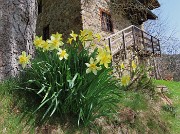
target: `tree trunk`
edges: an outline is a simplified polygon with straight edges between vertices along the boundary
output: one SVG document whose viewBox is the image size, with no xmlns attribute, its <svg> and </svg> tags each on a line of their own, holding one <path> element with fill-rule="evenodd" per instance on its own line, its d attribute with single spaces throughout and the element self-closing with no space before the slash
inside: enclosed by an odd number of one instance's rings
<svg viewBox="0 0 180 134">
<path fill-rule="evenodd" d="M 18 57 L 21 53 L 22 51 L 26 51 L 27 53 L 32 54 L 33 52 L 33 48 L 32 43 L 35 33 L 36 24 L 37 12 L 36 0 L 0 0 L 0 80 L 2 80 L 8 77 L 17 75 L 20 68 L 18 64 Z"/>
</svg>

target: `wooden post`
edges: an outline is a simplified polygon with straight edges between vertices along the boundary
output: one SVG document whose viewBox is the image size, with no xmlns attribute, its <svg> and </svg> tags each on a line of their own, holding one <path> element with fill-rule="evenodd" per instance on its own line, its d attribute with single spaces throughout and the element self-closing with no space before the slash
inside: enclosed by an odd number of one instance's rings
<svg viewBox="0 0 180 134">
<path fill-rule="evenodd" d="M 123 39 L 123 45 L 125 57 L 125 60 L 127 58 L 126 53 L 126 49 L 125 38 L 124 31 L 122 31 Z"/>
<path fill-rule="evenodd" d="M 108 39 L 108 43 L 110 51 L 111 52 L 111 41 L 109 37 Z M 112 54 L 113 53 L 111 53 L 111 54 Z"/>
<path fill-rule="evenodd" d="M 132 26 L 132 34 L 133 36 L 134 46 L 133 46 L 136 51 L 136 46 L 135 48 L 136 45 L 135 34 L 134 26 Z"/>
<path fill-rule="evenodd" d="M 154 54 L 155 54 L 154 49 L 153 37 L 151 36 L 152 47 L 153 53 Z"/>
<path fill-rule="evenodd" d="M 145 47 L 144 34 L 143 30 L 142 32 L 141 30 L 142 37 L 142 41 L 143 47 Z"/>
<path fill-rule="evenodd" d="M 154 70 L 155 79 L 158 79 L 157 72 L 157 68 L 154 56 L 153 57 Z"/>
<path fill-rule="evenodd" d="M 111 49 L 111 40 L 112 39 L 108 38 L 108 43 L 110 51 L 112 57 L 111 62 L 111 67 L 112 65 L 113 59 L 113 55 Z"/>
</svg>

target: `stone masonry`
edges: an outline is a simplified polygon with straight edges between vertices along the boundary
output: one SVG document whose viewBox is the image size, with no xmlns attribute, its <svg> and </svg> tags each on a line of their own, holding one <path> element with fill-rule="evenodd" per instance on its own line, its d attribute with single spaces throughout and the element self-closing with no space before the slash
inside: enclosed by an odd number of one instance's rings
<svg viewBox="0 0 180 134">
<path fill-rule="evenodd" d="M 43 29 L 47 26 L 49 26 L 49 32 L 50 34 L 58 32 L 60 33 L 64 33 L 65 38 L 73 29 L 75 32 L 79 32 L 79 30 L 86 29 L 90 29 L 94 32 L 96 33 L 100 33 L 103 37 L 107 37 L 108 35 L 112 34 L 112 32 L 110 32 L 102 31 L 101 24 L 101 16 L 100 11 L 103 10 L 110 13 L 112 18 L 113 26 L 113 34 L 114 33 L 130 25 L 131 25 L 131 21 L 126 18 L 126 17 L 116 14 L 116 12 L 110 10 L 110 5 L 108 0 L 78 0 L 60 0 L 62 1 L 56 0 L 42 0 L 42 13 L 39 14 L 37 22 L 37 27 L 36 31 L 38 36 L 43 36 Z"/>
<path fill-rule="evenodd" d="M 82 7 L 81 5 L 82 11 L 82 18 L 83 28 L 86 29 L 90 29 L 94 31 L 96 33 L 100 33 L 104 38 L 125 28 L 131 25 L 132 24 L 130 20 L 129 20 L 124 16 L 120 15 L 122 14 L 117 14 L 117 12 L 112 10 L 111 9 L 110 0 L 89 0 L 87 3 L 87 0 L 82 0 Z M 102 30 L 101 25 L 101 10 L 109 13 L 111 16 L 112 21 L 113 25 L 113 32 L 107 32 Z"/>
<path fill-rule="evenodd" d="M 41 4 L 42 11 L 43 12 L 39 13 L 37 21 L 37 27 L 36 32 L 38 36 L 43 36 L 43 29 L 48 26 L 49 28 L 49 34 L 56 33 L 56 32 L 63 33 L 65 37 L 73 30 L 76 32 L 82 29 L 81 10 L 81 1 L 79 0 L 42 0 L 42 6 Z"/>
</svg>

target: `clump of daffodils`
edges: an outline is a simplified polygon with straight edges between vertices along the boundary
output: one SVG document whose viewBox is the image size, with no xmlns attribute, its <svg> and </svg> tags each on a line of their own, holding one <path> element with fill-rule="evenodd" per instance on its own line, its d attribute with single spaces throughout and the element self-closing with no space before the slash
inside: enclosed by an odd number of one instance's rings
<svg viewBox="0 0 180 134">
<path fill-rule="evenodd" d="M 67 37 L 67 40 L 63 41 L 62 34 L 56 33 L 57 34 L 52 34 L 48 40 L 43 40 L 43 38 L 41 37 L 36 36 L 34 41 L 33 43 L 36 49 L 42 52 L 43 53 L 48 53 L 48 55 L 51 53 L 55 53 L 59 60 L 64 63 L 69 61 L 72 62 L 72 59 L 67 59 L 72 57 L 75 58 L 69 53 L 73 50 L 70 48 L 75 48 L 81 51 L 82 49 L 85 50 L 90 51 L 86 48 L 92 47 L 90 48 L 93 49 L 93 54 L 92 56 L 89 51 L 89 55 L 89 60 L 84 63 L 86 68 L 85 69 L 85 73 L 87 74 L 91 73 L 95 75 L 97 75 L 100 70 L 109 68 L 111 64 L 112 58 L 109 46 L 105 45 L 101 46 L 96 45 L 96 43 L 101 41 L 101 37 L 99 33 L 95 34 L 90 30 L 84 29 L 86 30 L 80 30 L 80 34 L 76 34 L 73 30 L 71 32 L 68 39 Z M 130 75 L 127 75 L 123 74 L 123 71 L 126 70 L 126 66 L 122 61 L 119 67 L 120 69 L 122 74 L 120 80 L 121 78 L 121 85 L 126 87 L 129 83 L 131 78 Z M 19 64 L 21 64 L 24 70 L 25 66 L 30 63 L 30 60 L 31 56 L 26 54 L 23 50 L 22 55 L 19 56 Z M 130 66 L 135 73 L 137 66 L 135 62 L 136 61 L 132 61 Z M 77 44 L 82 44 L 78 46 Z"/>
<path fill-rule="evenodd" d="M 94 51 L 96 50 L 95 54 L 92 55 L 94 56 L 89 57 L 89 61 L 84 62 L 86 69 L 85 69 L 86 74 L 92 73 L 97 76 L 99 70 L 100 71 L 102 68 L 109 68 L 111 64 L 112 58 L 110 50 L 108 46 L 106 45 L 100 46 L 96 45 L 96 43 L 101 41 L 101 37 L 99 33 L 95 34 L 90 30 L 84 29 L 86 30 L 80 30 L 80 34 L 77 34 L 73 31 L 72 31 L 66 41 L 63 41 L 62 34 L 57 33 L 51 35 L 50 39 L 46 40 L 43 40 L 42 36 L 40 37 L 36 36 L 34 41 L 33 43 L 36 49 L 37 49 L 44 53 L 48 53 L 48 52 L 52 53 L 56 53 L 56 54 L 58 58 L 61 62 L 68 61 L 68 58 L 72 58 L 74 56 L 70 56 L 69 51 L 70 53 L 70 47 L 75 47 L 80 42 L 82 45 L 83 49 L 87 49 L 87 47 L 92 47 L 90 48 Z M 126 70 L 127 66 L 122 61 L 119 65 L 120 70 L 121 74 L 121 85 L 123 86 L 127 86 L 131 80 L 131 76 L 129 75 L 124 75 L 128 73 L 124 73 Z M 26 54 L 23 50 L 22 55 L 19 56 L 19 64 L 21 64 L 24 70 L 25 66 L 30 63 L 30 60 L 31 56 Z M 137 68 L 137 66 L 134 60 L 132 60 L 130 64 L 132 71 L 135 72 Z M 82 49 L 76 48 L 80 51 Z M 86 47 L 86 43 L 88 44 Z"/>
<path fill-rule="evenodd" d="M 79 42 L 80 40 L 85 50 L 86 44 L 86 42 L 91 42 L 91 47 L 98 50 L 95 57 L 90 57 L 90 59 L 89 63 L 85 63 L 85 64 L 87 67 L 86 72 L 87 74 L 92 72 L 93 74 L 97 75 L 97 73 L 102 67 L 103 66 L 106 68 L 108 68 L 112 58 L 108 46 L 100 47 L 100 45 L 97 49 L 97 45 L 92 41 L 95 40 L 99 42 L 101 41 L 101 37 L 100 34 L 92 34 L 94 33 L 90 30 L 84 29 L 86 30 L 80 30 L 80 34 L 76 34 L 73 30 L 70 34 L 69 37 L 66 42 L 65 44 L 63 41 L 62 34 L 57 33 L 51 35 L 50 39 L 46 40 L 43 40 L 42 36 L 40 37 L 36 36 L 34 41 L 33 43 L 36 49 L 37 49 L 45 53 L 48 52 L 55 52 L 59 58 L 60 62 L 62 60 L 68 60 L 69 55 L 68 52 L 71 49 L 63 49 L 70 45 L 74 43 L 75 44 Z M 27 53 L 23 52 L 19 59 L 19 63 L 23 66 L 23 70 L 25 67 L 29 62 L 30 56 L 26 56 L 26 54 Z"/>
</svg>

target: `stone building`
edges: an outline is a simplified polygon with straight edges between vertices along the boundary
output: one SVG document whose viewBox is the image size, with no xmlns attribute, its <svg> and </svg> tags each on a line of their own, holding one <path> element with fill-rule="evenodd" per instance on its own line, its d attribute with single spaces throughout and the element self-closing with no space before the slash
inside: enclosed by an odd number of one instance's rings
<svg viewBox="0 0 180 134">
<path fill-rule="evenodd" d="M 143 22 L 149 19 L 156 19 L 157 17 L 150 11 L 160 6 L 157 0 L 38 0 L 39 13 L 37 23 L 37 27 L 36 29 L 37 35 L 42 35 L 46 39 L 50 34 L 58 32 L 60 33 L 69 34 L 73 30 L 77 32 L 82 29 L 90 29 L 97 33 L 101 33 L 102 37 L 107 37 L 107 36 L 117 32 L 133 24 L 140 27 Z"/>
</svg>

